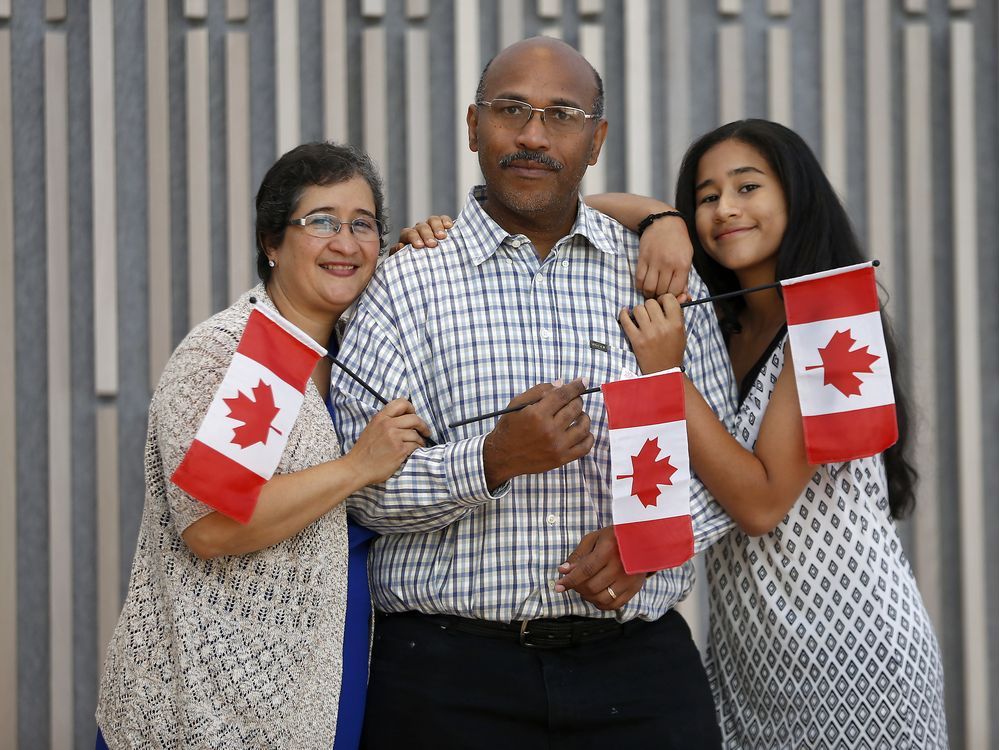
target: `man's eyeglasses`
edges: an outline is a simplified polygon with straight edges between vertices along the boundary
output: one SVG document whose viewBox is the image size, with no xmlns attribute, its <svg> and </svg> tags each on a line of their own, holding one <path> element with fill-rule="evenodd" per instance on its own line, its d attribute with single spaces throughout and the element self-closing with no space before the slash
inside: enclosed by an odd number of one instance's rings
<svg viewBox="0 0 1000 750">
<path fill-rule="evenodd" d="M 385 227 L 380 221 L 372 217 L 360 217 L 346 223 L 334 215 L 319 213 L 315 213 L 302 218 L 289 220 L 289 224 L 303 227 L 306 233 L 317 238 L 329 238 L 339 233 L 344 226 L 348 226 L 354 237 L 360 242 L 370 242 L 379 241 L 385 233 Z"/>
<path fill-rule="evenodd" d="M 550 106 L 542 108 L 536 108 L 525 102 L 511 99 L 495 99 L 491 101 L 476 101 L 477 106 L 484 106 L 489 108 L 492 117 L 497 124 L 504 128 L 520 130 L 528 123 L 533 113 L 539 113 L 542 122 L 552 134 L 576 134 L 582 131 L 587 120 L 600 118 L 600 114 L 589 114 L 579 108 L 567 106 Z"/>
</svg>

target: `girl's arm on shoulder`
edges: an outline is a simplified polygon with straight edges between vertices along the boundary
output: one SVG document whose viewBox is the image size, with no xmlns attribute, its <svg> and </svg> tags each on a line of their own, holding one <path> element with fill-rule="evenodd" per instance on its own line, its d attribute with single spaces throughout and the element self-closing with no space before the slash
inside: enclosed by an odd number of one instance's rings
<svg viewBox="0 0 1000 750">
<path fill-rule="evenodd" d="M 801 417 L 790 350 L 786 343 L 785 365 L 776 383 L 753 452 L 746 449 L 731 435 L 690 380 L 685 376 L 685 403 L 691 463 L 700 480 L 744 532 L 752 536 L 768 533 L 782 520 L 799 496 L 815 469 L 806 459 Z M 677 300 L 669 294 L 656 301 L 648 301 L 630 311 L 622 310 L 619 320 L 632 346 L 643 374 L 680 366 L 685 342 L 683 316 Z"/>
<path fill-rule="evenodd" d="M 640 237 L 639 254 L 636 270 L 636 287 L 648 298 L 654 298 L 667 293 L 678 295 L 685 291 L 693 256 L 693 250 L 684 219 L 679 216 L 663 216 L 650 223 Z M 673 211 L 674 207 L 653 198 L 623 193 L 606 193 L 586 197 L 585 202 L 591 207 L 612 218 L 633 231 L 638 231 L 640 223 L 648 216 Z"/>
</svg>

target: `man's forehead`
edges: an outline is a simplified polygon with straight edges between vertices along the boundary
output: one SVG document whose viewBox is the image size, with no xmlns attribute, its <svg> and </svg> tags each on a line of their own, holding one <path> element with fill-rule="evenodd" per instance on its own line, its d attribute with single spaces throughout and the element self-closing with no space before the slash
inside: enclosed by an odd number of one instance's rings
<svg viewBox="0 0 1000 750">
<path fill-rule="evenodd" d="M 571 99 L 588 102 L 597 94 L 597 85 L 593 70 L 587 61 L 571 47 L 564 43 L 547 40 L 530 40 L 511 46 L 499 54 L 490 65 L 484 82 L 489 96 L 508 95 L 529 91 L 540 92 L 553 99 Z"/>
</svg>

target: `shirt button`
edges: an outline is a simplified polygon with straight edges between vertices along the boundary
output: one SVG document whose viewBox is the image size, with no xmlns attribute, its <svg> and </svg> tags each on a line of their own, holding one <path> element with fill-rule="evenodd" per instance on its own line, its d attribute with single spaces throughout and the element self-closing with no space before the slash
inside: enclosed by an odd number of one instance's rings
<svg viewBox="0 0 1000 750">
<path fill-rule="evenodd" d="M 550 514 L 546 517 L 546 521 L 550 526 L 555 524 L 557 520 L 557 518 L 555 514 Z"/>
<path fill-rule="evenodd" d="M 554 590 L 554 589 L 556 585 L 556 581 L 557 580 L 553 579 L 548 581 L 548 586 L 550 590 Z"/>
<path fill-rule="evenodd" d="M 561 265 L 564 267 L 568 267 L 569 265 L 569 260 L 565 259 L 561 261 Z"/>
<path fill-rule="evenodd" d="M 544 286 L 546 282 L 545 283 L 545 278 L 541 276 L 537 276 L 539 277 L 536 277 L 535 282 L 537 286 Z"/>
<path fill-rule="evenodd" d="M 547 329 L 542 328 L 544 329 L 540 329 L 539 334 L 542 339 L 549 339 L 551 336 L 551 332 Z"/>
</svg>

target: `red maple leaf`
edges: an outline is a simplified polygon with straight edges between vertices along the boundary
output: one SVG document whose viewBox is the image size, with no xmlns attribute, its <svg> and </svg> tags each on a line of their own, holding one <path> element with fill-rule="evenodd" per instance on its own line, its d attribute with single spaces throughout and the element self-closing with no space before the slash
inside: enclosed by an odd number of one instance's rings
<svg viewBox="0 0 1000 750">
<path fill-rule="evenodd" d="M 648 438 L 639 453 L 631 457 L 633 474 L 629 475 L 618 475 L 618 479 L 632 478 L 632 495 L 636 496 L 645 507 L 656 506 L 660 493 L 658 485 L 672 485 L 671 477 L 678 470 L 669 463 L 670 455 L 658 460 L 660 449 L 658 445 L 658 438 Z"/>
<path fill-rule="evenodd" d="M 872 373 L 871 364 L 881 357 L 868 352 L 868 345 L 852 350 L 850 349 L 856 343 L 849 329 L 835 332 L 825 347 L 818 350 L 823 364 L 807 366 L 806 370 L 824 368 L 824 385 L 834 385 L 844 396 L 861 395 L 860 386 L 862 382 L 854 373 Z"/>
<path fill-rule="evenodd" d="M 272 424 L 280 409 L 275 405 L 271 386 L 259 380 L 258 385 L 252 388 L 253 400 L 240 390 L 235 397 L 223 399 L 229 408 L 229 417 L 244 424 L 234 428 L 234 436 L 231 442 L 244 449 L 257 443 L 266 443 L 271 429 L 281 434 Z"/>
</svg>

